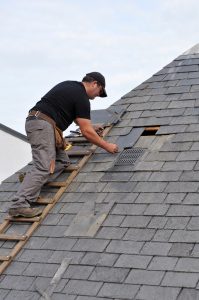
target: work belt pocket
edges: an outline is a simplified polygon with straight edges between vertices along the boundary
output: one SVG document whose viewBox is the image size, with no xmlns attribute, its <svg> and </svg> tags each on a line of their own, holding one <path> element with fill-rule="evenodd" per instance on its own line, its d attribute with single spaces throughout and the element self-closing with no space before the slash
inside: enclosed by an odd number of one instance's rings
<svg viewBox="0 0 199 300">
<path fill-rule="evenodd" d="M 68 143 L 66 141 L 63 136 L 63 132 L 57 127 L 56 126 L 54 127 L 55 131 L 55 144 L 57 149 L 61 149 L 64 150 L 67 146 Z"/>
</svg>

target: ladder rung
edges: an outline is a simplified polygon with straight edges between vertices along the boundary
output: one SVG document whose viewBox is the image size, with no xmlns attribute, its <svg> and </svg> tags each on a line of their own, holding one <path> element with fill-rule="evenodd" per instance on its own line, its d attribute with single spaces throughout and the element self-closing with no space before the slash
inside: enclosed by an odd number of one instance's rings
<svg viewBox="0 0 199 300">
<path fill-rule="evenodd" d="M 6 256 L 0 255 L 0 261 L 9 261 L 11 258 L 11 256 L 7 255 L 9 256 Z"/>
<path fill-rule="evenodd" d="M 35 222 L 39 222 L 41 218 L 40 216 L 31 218 L 19 217 L 6 216 L 8 217 L 4 218 L 10 221 L 17 222 L 31 222 L 29 223 Z"/>
<path fill-rule="evenodd" d="M 78 170 L 79 168 L 79 166 L 75 164 L 72 164 L 70 165 L 64 169 L 65 172 L 70 171 Z"/>
<path fill-rule="evenodd" d="M 50 204 L 54 202 L 53 198 L 41 198 L 39 197 L 36 202 L 39 204 Z"/>
<path fill-rule="evenodd" d="M 89 150 L 70 150 L 72 151 L 67 151 L 67 154 L 70 156 L 81 156 L 88 155 L 92 152 Z"/>
<path fill-rule="evenodd" d="M 66 182 L 62 181 L 64 182 L 55 182 L 57 181 L 53 182 L 54 181 L 47 183 L 46 186 L 55 187 L 65 187 L 66 186 Z"/>
<path fill-rule="evenodd" d="M 22 241 L 26 239 L 28 237 L 25 235 L 21 235 L 11 234 L 13 235 L 5 234 L 0 234 L 0 240 L 20 240 Z"/>
</svg>

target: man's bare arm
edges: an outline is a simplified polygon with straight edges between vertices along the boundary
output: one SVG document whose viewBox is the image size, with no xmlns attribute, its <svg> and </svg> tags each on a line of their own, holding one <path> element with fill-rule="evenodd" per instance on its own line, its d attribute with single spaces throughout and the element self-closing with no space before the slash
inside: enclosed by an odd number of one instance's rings
<svg viewBox="0 0 199 300">
<path fill-rule="evenodd" d="M 87 139 L 92 143 L 102 148 L 111 153 L 115 153 L 118 152 L 118 147 L 116 144 L 110 143 L 104 140 L 98 135 L 94 129 L 92 124 L 90 120 L 81 118 L 77 118 L 75 121 L 79 126 L 83 136 Z"/>
</svg>

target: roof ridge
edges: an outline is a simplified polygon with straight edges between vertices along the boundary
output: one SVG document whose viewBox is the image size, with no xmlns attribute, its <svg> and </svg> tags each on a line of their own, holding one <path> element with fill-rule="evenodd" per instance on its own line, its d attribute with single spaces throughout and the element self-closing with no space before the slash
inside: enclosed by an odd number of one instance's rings
<svg viewBox="0 0 199 300">
<path fill-rule="evenodd" d="M 183 55 L 195 54 L 199 54 L 199 43 L 196 44 L 192 47 L 183 53 Z"/>
</svg>

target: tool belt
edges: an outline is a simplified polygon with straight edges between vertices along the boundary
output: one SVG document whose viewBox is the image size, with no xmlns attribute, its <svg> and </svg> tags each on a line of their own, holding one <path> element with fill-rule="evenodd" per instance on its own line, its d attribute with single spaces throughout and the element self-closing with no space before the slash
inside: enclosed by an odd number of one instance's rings
<svg viewBox="0 0 199 300">
<path fill-rule="evenodd" d="M 57 149 L 61 149 L 63 150 L 67 147 L 68 143 L 67 142 L 64 138 L 63 136 L 63 132 L 57 127 L 55 121 L 51 118 L 45 114 L 39 111 L 31 110 L 28 116 L 36 116 L 34 117 L 42 119 L 46 121 L 52 125 L 54 129 L 55 139 L 55 144 Z"/>
</svg>

